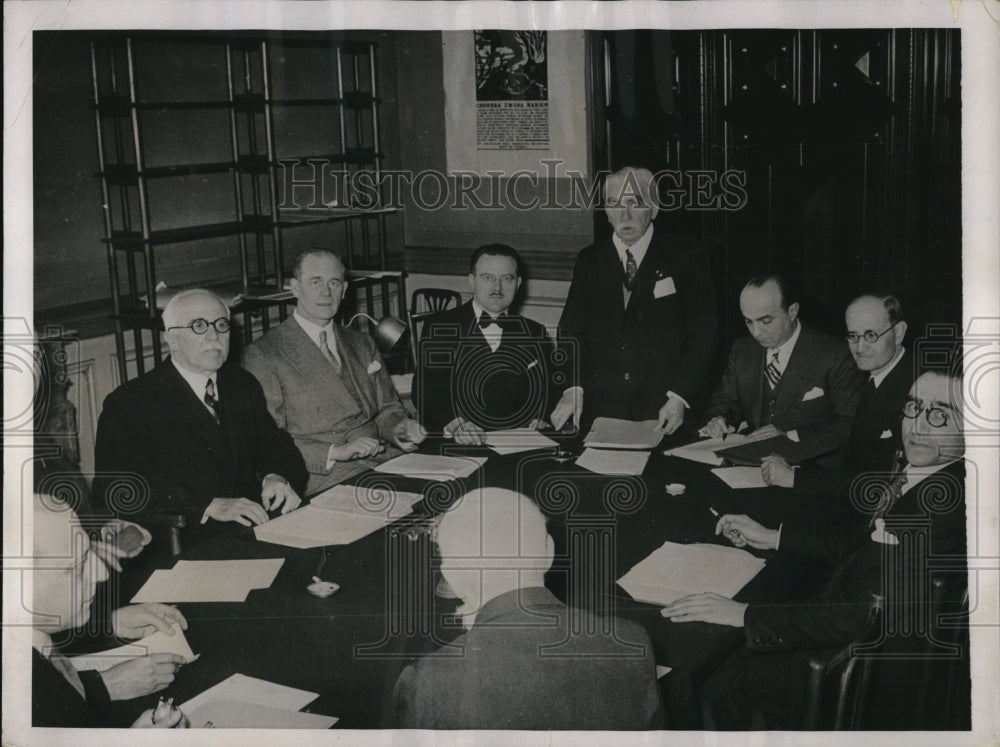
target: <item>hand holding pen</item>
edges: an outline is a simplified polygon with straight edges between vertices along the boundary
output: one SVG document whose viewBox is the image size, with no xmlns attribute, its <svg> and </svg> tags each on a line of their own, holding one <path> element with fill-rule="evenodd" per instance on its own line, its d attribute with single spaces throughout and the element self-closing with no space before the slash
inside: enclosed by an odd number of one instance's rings
<svg viewBox="0 0 1000 747">
<path fill-rule="evenodd" d="M 712 514 L 718 518 L 715 530 L 716 535 L 725 535 L 737 547 L 749 546 L 756 549 L 769 550 L 777 549 L 780 536 L 780 529 L 772 530 L 765 527 L 745 515 L 719 515 L 715 509 L 710 507 Z"/>
</svg>

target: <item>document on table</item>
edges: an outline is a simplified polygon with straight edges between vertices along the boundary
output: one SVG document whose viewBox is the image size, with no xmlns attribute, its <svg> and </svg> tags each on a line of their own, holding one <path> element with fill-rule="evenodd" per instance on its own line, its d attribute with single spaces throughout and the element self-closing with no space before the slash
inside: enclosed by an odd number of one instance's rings
<svg viewBox="0 0 1000 747">
<path fill-rule="evenodd" d="M 609 475 L 641 475 L 649 458 L 649 452 L 642 451 L 604 450 L 592 448 L 588 448 L 576 459 L 576 464 L 595 473 Z"/>
<path fill-rule="evenodd" d="M 740 591 L 765 565 L 765 561 L 743 550 L 711 544 L 680 544 L 665 541 L 663 545 L 637 564 L 616 582 L 634 599 L 664 605 L 691 594 L 703 592 L 714 592 L 730 598 Z"/>
<path fill-rule="evenodd" d="M 737 466 L 735 467 L 719 467 L 710 471 L 725 482 L 729 487 L 734 489 L 755 488 L 763 488 L 768 486 L 764 481 L 760 467 Z"/>
<path fill-rule="evenodd" d="M 491 431 L 485 433 L 485 444 L 499 454 L 509 454 L 546 448 L 552 448 L 558 446 L 557 442 L 530 428 L 520 428 L 507 430 Z"/>
<path fill-rule="evenodd" d="M 411 513 L 412 507 L 424 497 L 421 493 L 398 491 L 389 488 L 375 488 L 351 485 L 337 485 L 311 499 L 309 506 L 326 510 L 348 513 L 369 517 L 376 516 L 392 519 L 400 518 Z"/>
<path fill-rule="evenodd" d="M 333 717 L 318 717 L 314 714 L 297 713 L 304 707 L 317 698 L 319 694 L 298 689 L 237 673 L 178 706 L 191 721 L 191 726 L 197 728 L 204 727 L 208 721 L 215 727 L 302 728 L 327 728 L 338 720 Z M 322 718 L 325 722 L 324 726 L 319 722 L 311 723 L 313 718 Z M 261 721 L 252 713 L 261 709 Z M 244 719 L 239 723 L 233 723 L 232 719 Z"/>
<path fill-rule="evenodd" d="M 602 417 L 597 417 L 594 422 L 590 431 L 584 439 L 584 446 L 599 448 L 626 449 L 653 449 L 662 441 L 663 433 L 655 430 L 657 420 L 633 421 Z"/>
<path fill-rule="evenodd" d="M 747 440 L 746 436 L 739 434 L 731 434 L 724 438 L 712 438 L 704 439 L 664 451 L 665 455 L 678 457 L 702 463 L 721 466 L 725 460 L 714 452 L 743 443 Z"/>
<path fill-rule="evenodd" d="M 268 588 L 285 562 L 283 558 L 271 559 L 248 559 L 217 561 L 178 561 L 172 569 L 155 571 L 132 599 L 131 603 L 148 602 L 244 602 L 251 589 Z"/>
<path fill-rule="evenodd" d="M 374 471 L 389 474 L 396 474 L 430 480 L 446 480 L 466 477 L 476 471 L 487 461 L 487 457 L 457 456 L 443 456 L 411 453 L 402 455 L 376 466 Z"/>
<path fill-rule="evenodd" d="M 200 657 L 193 653 L 179 624 L 172 625 L 175 634 L 171 635 L 159 631 L 131 643 L 97 653 L 71 657 L 70 661 L 78 671 L 91 670 L 104 671 L 125 661 L 155 653 L 173 653 L 184 657 L 185 663 L 191 663 Z"/>
</svg>

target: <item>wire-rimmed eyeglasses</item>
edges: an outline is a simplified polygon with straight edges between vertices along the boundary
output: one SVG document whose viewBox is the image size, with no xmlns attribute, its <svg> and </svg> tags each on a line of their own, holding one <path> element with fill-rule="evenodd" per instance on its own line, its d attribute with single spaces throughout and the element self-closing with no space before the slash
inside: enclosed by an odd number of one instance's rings
<svg viewBox="0 0 1000 747">
<path fill-rule="evenodd" d="M 860 339 L 872 345 L 901 322 L 897 321 L 881 333 L 877 333 L 872 330 L 868 330 L 860 334 L 853 332 L 848 332 L 845 337 L 849 344 L 857 344 Z"/>
<path fill-rule="evenodd" d="M 229 332 L 231 328 L 231 323 L 229 319 L 221 317 L 211 322 L 202 318 L 197 318 L 193 320 L 187 325 L 173 326 L 167 328 L 168 330 L 179 329 L 189 329 L 196 334 L 202 335 L 207 333 L 209 327 L 213 327 L 218 334 L 225 334 Z"/>
<path fill-rule="evenodd" d="M 902 414 L 903 416 L 911 419 L 918 417 L 921 412 L 925 412 L 926 421 L 933 427 L 938 428 L 945 426 L 948 421 L 948 413 L 942 408 L 935 406 L 931 403 L 925 408 L 923 400 L 911 398 L 904 403 Z"/>
</svg>

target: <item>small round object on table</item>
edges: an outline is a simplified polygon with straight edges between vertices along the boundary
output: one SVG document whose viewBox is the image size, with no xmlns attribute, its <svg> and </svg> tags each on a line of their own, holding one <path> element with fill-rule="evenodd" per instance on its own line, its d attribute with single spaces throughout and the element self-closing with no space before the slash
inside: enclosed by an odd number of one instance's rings
<svg viewBox="0 0 1000 747">
<path fill-rule="evenodd" d="M 686 487 L 684 484 L 674 483 L 670 483 L 665 485 L 665 489 L 668 494 L 674 496 L 681 495 L 685 493 Z"/>
</svg>

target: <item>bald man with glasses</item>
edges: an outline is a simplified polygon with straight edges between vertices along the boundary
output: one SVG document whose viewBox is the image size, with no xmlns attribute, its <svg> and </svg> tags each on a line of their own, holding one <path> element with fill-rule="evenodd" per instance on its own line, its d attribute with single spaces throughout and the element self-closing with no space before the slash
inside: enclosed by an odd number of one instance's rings
<svg viewBox="0 0 1000 747">
<path fill-rule="evenodd" d="M 150 372 L 124 384 L 107 397 L 99 419 L 95 458 L 96 463 L 95 494 L 109 512 L 140 523 L 153 514 L 172 513 L 183 516 L 185 542 L 209 536 L 231 521 L 248 527 L 265 522 L 269 512 L 286 512 L 298 506 L 306 478 L 304 463 L 288 434 L 278 428 L 268 412 L 261 387 L 253 376 L 234 365 L 223 366 L 229 354 L 230 324 L 228 307 L 214 294 L 204 290 L 190 290 L 173 297 L 164 310 L 163 320 L 170 357 Z"/>
</svg>

